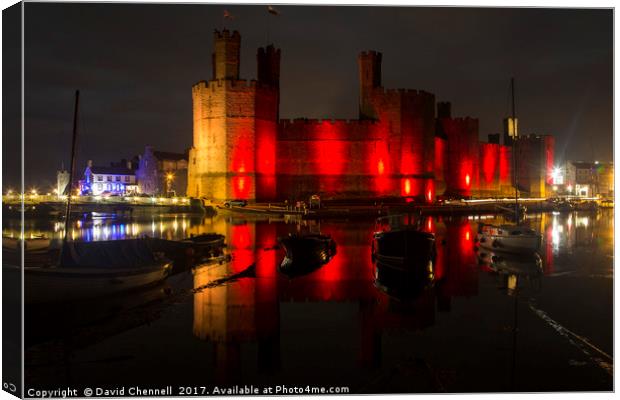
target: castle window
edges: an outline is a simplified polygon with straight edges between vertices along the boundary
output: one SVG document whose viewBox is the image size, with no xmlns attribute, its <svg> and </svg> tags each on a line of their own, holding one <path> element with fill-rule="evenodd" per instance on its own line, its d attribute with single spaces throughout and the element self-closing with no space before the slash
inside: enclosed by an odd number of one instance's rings
<svg viewBox="0 0 620 400">
<path fill-rule="evenodd" d="M 125 182 L 130 182 L 130 176 L 125 176 Z"/>
<path fill-rule="evenodd" d="M 109 182 L 113 181 L 112 180 L 112 176 L 108 175 L 106 180 Z"/>
<path fill-rule="evenodd" d="M 115 178 L 116 183 L 117 182 L 120 182 L 121 181 L 121 177 L 117 175 Z"/>
<path fill-rule="evenodd" d="M 96 178 L 96 180 L 100 182 L 103 181 L 103 176 L 99 175 L 97 175 Z"/>
</svg>

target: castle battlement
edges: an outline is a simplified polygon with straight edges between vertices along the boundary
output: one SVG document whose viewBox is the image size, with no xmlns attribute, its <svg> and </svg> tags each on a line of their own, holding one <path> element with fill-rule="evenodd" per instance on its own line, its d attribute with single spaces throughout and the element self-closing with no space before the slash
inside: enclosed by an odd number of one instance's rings
<svg viewBox="0 0 620 400">
<path fill-rule="evenodd" d="M 207 81 L 203 80 L 196 83 L 192 86 L 192 91 L 209 90 L 215 90 L 223 88 L 238 90 L 260 88 L 271 88 L 271 85 L 259 81 L 255 79 L 248 80 L 246 79 L 233 80 L 225 79 L 215 79 Z"/>
<path fill-rule="evenodd" d="M 372 56 L 374 57 L 383 55 L 381 54 L 383 53 L 373 50 L 367 50 L 359 53 L 360 58 L 361 57 L 365 57 Z"/>
<path fill-rule="evenodd" d="M 375 89 L 380 93 L 381 93 L 387 96 L 401 95 L 412 96 L 417 96 L 429 98 L 434 98 L 433 94 L 424 90 L 415 89 L 397 88 L 389 88 L 379 87 Z"/>
<path fill-rule="evenodd" d="M 240 40 L 240 34 L 239 32 L 235 30 L 231 33 L 228 29 L 224 29 L 221 31 L 217 30 L 214 30 L 214 37 L 216 40 L 219 39 L 236 39 Z"/>
</svg>

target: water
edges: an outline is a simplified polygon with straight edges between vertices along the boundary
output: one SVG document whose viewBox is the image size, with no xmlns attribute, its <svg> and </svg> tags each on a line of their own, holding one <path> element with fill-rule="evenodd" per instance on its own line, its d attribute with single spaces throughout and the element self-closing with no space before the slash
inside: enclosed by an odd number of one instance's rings
<svg viewBox="0 0 620 400">
<path fill-rule="evenodd" d="M 528 261 L 507 262 L 499 270 L 480 264 L 473 246 L 479 217 L 425 218 L 423 227 L 437 235 L 437 257 L 431 281 L 412 284 L 378 273 L 369 255 L 374 222 L 320 222 L 259 220 L 243 217 L 190 218 L 179 215 L 123 223 L 106 220 L 72 226 L 70 233 L 76 240 L 106 240 L 145 235 L 173 239 L 205 232 L 225 233 L 232 261 L 174 275 L 161 287 L 123 297 L 81 303 L 58 310 L 27 309 L 26 387 L 46 388 L 64 385 L 115 386 L 142 385 L 204 386 L 241 384 L 302 386 L 311 385 L 346 387 L 352 393 L 513 391 L 613 390 L 613 211 L 593 213 L 539 214 L 527 221 L 544 236 L 540 269 Z M 297 231 L 329 233 L 337 243 L 337 254 L 327 265 L 307 275 L 290 279 L 276 270 L 283 257 L 282 250 L 273 250 L 278 236 Z M 25 233 L 60 237 L 63 227 L 57 223 L 28 221 Z M 257 276 L 235 279 L 219 286 L 193 291 L 227 275 L 241 272 L 254 263 Z M 6 220 L 3 235 L 16 235 L 16 227 Z"/>
</svg>

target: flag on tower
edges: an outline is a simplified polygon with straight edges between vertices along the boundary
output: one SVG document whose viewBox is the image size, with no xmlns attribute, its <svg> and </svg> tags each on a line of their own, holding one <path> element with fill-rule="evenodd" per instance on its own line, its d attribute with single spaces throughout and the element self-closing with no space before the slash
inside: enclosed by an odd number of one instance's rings
<svg viewBox="0 0 620 400">
<path fill-rule="evenodd" d="M 280 15 L 280 12 L 273 7 L 274 6 L 269 5 L 268 8 L 268 12 L 273 15 L 278 16 Z"/>
</svg>

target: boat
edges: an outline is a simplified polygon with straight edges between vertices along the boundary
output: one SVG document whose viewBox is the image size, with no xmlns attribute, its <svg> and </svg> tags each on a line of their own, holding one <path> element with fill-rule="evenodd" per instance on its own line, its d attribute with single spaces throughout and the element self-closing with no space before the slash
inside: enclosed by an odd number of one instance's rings
<svg viewBox="0 0 620 400">
<path fill-rule="evenodd" d="M 598 203 L 595 201 L 583 201 L 579 202 L 575 202 L 573 206 L 575 211 L 597 211 L 599 207 Z"/>
<path fill-rule="evenodd" d="M 220 247 L 224 245 L 225 236 L 220 234 L 214 233 L 204 233 L 196 236 L 192 235 L 188 238 L 181 240 L 182 243 L 192 244 L 190 245 L 196 250 L 202 250 L 200 251 L 211 250 Z"/>
<path fill-rule="evenodd" d="M 542 243 L 542 235 L 525 225 L 517 225 L 505 224 L 501 225 L 483 224 L 479 224 L 478 231 L 478 242 L 480 247 L 496 251 L 512 253 L 529 252 L 535 252 L 540 250 Z"/>
<path fill-rule="evenodd" d="M 287 236 L 281 237 L 277 239 L 284 249 L 285 255 L 279 267 L 280 272 L 290 277 L 294 277 L 308 274 L 316 270 L 329 262 L 336 255 L 336 242 L 328 235 L 312 233 L 304 234 L 296 234 L 292 233 Z"/>
<path fill-rule="evenodd" d="M 22 242 L 26 252 L 33 251 L 39 251 L 48 249 L 52 243 L 52 240 L 47 237 L 42 235 L 22 240 L 21 239 L 4 236 L 2 238 L 2 245 L 3 251 L 21 251 Z"/>
<path fill-rule="evenodd" d="M 65 242 L 60 261 L 57 265 L 49 267 L 23 267 L 24 281 L 24 298 L 26 304 L 56 303 L 110 296 L 155 284 L 164 280 L 171 270 L 172 262 L 158 255 L 151 250 L 148 241 L 141 239 L 130 239 L 132 240 L 89 242 Z M 18 274 L 23 270 L 19 266 L 4 265 L 5 271 L 10 274 Z"/>
<path fill-rule="evenodd" d="M 401 224 L 402 216 L 390 216 L 377 219 L 377 225 L 385 225 L 381 222 L 387 218 L 390 222 L 380 230 L 374 232 L 371 248 L 372 260 L 378 262 L 390 265 L 394 268 L 398 268 L 402 270 L 407 270 L 426 263 L 431 259 L 434 263 L 436 253 L 435 242 L 435 234 L 423 231 L 416 226 L 411 224 L 410 221 L 406 224 Z"/>
<path fill-rule="evenodd" d="M 57 264 L 52 265 L 40 264 L 31 267 L 27 262 L 22 268 L 18 263 L 3 265 L 4 270 L 15 282 L 20 282 L 23 273 L 24 295 L 24 303 L 31 304 L 67 302 L 115 295 L 119 293 L 143 287 L 162 281 L 168 276 L 172 263 L 159 253 L 153 252 L 147 239 L 136 239 L 112 241 L 80 242 L 69 241 L 68 232 L 71 219 L 71 196 L 68 196 L 65 212 L 64 236 Z M 67 187 L 70 192 L 73 187 L 73 177 L 75 173 L 75 154 L 77 134 L 77 124 L 79 97 L 79 91 L 76 91 L 75 100 L 71 156 L 71 165 Z M 47 255 L 52 253 L 43 251 Z"/>
</svg>

